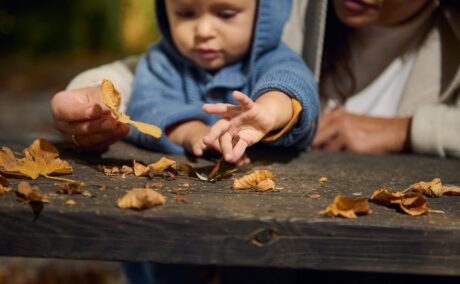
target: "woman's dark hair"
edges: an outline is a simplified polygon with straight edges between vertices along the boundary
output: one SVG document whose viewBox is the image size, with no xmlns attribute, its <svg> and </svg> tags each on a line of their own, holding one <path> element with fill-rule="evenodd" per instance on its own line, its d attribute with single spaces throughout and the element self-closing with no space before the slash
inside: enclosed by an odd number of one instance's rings
<svg viewBox="0 0 460 284">
<path fill-rule="evenodd" d="M 354 90 L 356 85 L 356 81 L 352 74 L 349 63 L 351 56 L 347 42 L 349 37 L 353 30 L 352 28 L 341 22 L 337 15 L 332 1 L 328 1 L 327 20 L 325 34 L 322 65 L 321 68 L 321 75 L 322 75 L 332 72 L 336 72 L 336 80 L 334 80 L 334 87 L 340 96 L 340 99 L 344 101 Z"/>
</svg>

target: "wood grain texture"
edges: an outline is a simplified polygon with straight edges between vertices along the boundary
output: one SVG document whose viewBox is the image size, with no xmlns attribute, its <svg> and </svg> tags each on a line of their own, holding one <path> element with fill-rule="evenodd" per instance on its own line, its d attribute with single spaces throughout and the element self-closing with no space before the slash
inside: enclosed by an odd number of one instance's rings
<svg viewBox="0 0 460 284">
<path fill-rule="evenodd" d="M 0 255 L 60 258 L 118 260 L 273 267 L 307 268 L 325 270 L 342 270 L 449 275 L 460 275 L 460 197 L 429 198 L 429 207 L 447 213 L 413 217 L 399 213 L 393 209 L 371 204 L 372 214 L 353 220 L 321 216 L 317 213 L 326 207 L 336 194 L 369 196 L 373 190 L 385 185 L 391 190 L 402 190 L 414 182 L 440 177 L 444 183 L 460 185 L 460 161 L 422 156 L 398 155 L 370 156 L 341 153 L 312 152 L 297 154 L 266 148 L 253 153 L 255 163 L 248 168 L 241 169 L 234 177 L 239 177 L 254 169 L 269 169 L 273 171 L 279 192 L 231 191 L 232 179 L 224 180 L 213 184 L 182 177 L 175 180 L 153 179 L 164 184 L 158 191 L 167 197 L 166 205 L 142 211 L 123 210 L 116 207 L 116 199 L 133 187 L 141 187 L 151 179 L 129 176 L 124 179 L 120 176 L 108 177 L 97 169 L 98 164 L 109 166 L 129 164 L 134 160 L 150 163 L 159 159 L 163 155 L 146 151 L 120 142 L 101 157 L 77 154 L 71 151 L 63 151 L 63 157 L 72 164 L 76 172 L 68 177 L 84 181 L 93 197 L 71 196 L 76 202 L 75 206 L 64 205 L 68 197 L 56 194 L 57 188 L 54 181 L 41 178 L 30 184 L 39 185 L 43 192 L 51 195 L 51 203 L 45 205 L 38 219 L 34 222 L 31 208 L 16 201 L 12 192 L 0 196 Z M 174 202 L 174 194 L 182 183 L 190 183 L 190 187 L 181 191 L 191 203 Z M 25 141 L 23 145 L 16 141 L 11 145 L 18 152 L 33 141 Z M 328 181 L 323 187 L 318 180 L 320 176 L 328 176 Z M 187 161 L 184 156 L 167 156 L 178 161 Z M 319 199 L 307 198 L 313 192 L 322 195 Z M 212 165 L 209 161 L 199 160 L 198 166 Z M 107 187 L 102 193 L 98 188 L 102 185 Z M 12 179 L 15 187 L 19 180 Z"/>
</svg>

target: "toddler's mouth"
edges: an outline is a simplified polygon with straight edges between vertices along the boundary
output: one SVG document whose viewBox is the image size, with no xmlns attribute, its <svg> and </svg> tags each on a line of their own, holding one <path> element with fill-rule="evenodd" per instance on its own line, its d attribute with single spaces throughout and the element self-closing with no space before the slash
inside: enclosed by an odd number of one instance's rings
<svg viewBox="0 0 460 284">
<path fill-rule="evenodd" d="M 204 59 L 209 60 L 215 59 L 218 55 L 218 53 L 216 50 L 212 49 L 199 48 L 195 50 L 199 55 L 201 57 Z"/>
</svg>

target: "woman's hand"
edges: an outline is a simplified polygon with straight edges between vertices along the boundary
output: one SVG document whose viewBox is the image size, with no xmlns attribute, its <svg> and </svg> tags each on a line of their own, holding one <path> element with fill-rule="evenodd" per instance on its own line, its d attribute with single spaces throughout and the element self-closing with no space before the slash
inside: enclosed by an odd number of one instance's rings
<svg viewBox="0 0 460 284">
<path fill-rule="evenodd" d="M 312 143 L 313 148 L 329 151 L 348 151 L 369 154 L 380 154 L 392 152 L 401 152 L 409 147 L 411 117 L 388 118 L 384 118 L 353 114 L 346 112 L 342 109 L 336 109 L 331 112 L 321 116 L 318 131 Z"/>
<path fill-rule="evenodd" d="M 66 139 L 73 142 L 77 148 L 92 151 L 104 151 L 112 144 L 124 137 L 129 132 L 129 127 L 122 123 L 117 122 L 112 116 L 110 112 L 105 106 L 102 100 L 102 93 L 100 87 L 89 87 L 64 91 L 55 94 L 51 101 L 51 108 L 56 128 L 63 134 Z"/>
</svg>

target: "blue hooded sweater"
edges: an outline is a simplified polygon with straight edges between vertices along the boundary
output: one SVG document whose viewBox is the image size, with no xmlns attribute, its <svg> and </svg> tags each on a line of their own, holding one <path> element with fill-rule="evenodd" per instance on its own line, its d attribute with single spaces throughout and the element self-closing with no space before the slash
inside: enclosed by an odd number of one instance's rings
<svg viewBox="0 0 460 284">
<path fill-rule="evenodd" d="M 167 138 L 164 132 L 167 127 L 182 121 L 193 120 L 201 120 L 210 125 L 216 122 L 219 116 L 205 113 L 201 110 L 204 103 L 225 103 L 238 104 L 231 95 L 234 90 L 239 90 L 254 99 L 269 91 L 278 90 L 296 99 L 302 107 L 298 122 L 294 127 L 275 141 L 265 143 L 278 146 L 302 149 L 309 145 L 315 133 L 319 110 L 318 92 L 314 76 L 300 57 L 281 42 L 282 31 L 291 9 L 291 0 L 258 0 L 257 16 L 250 54 L 237 62 L 222 68 L 212 75 L 181 55 L 174 45 L 168 24 L 164 0 L 156 0 L 157 19 L 162 35 L 161 40 L 150 48 L 137 66 L 132 96 L 126 113 L 134 120 L 157 125 L 163 130 L 162 138 L 157 139 L 132 128 L 127 139 L 146 148 L 164 152 L 183 154 L 185 150 Z"/>
</svg>

